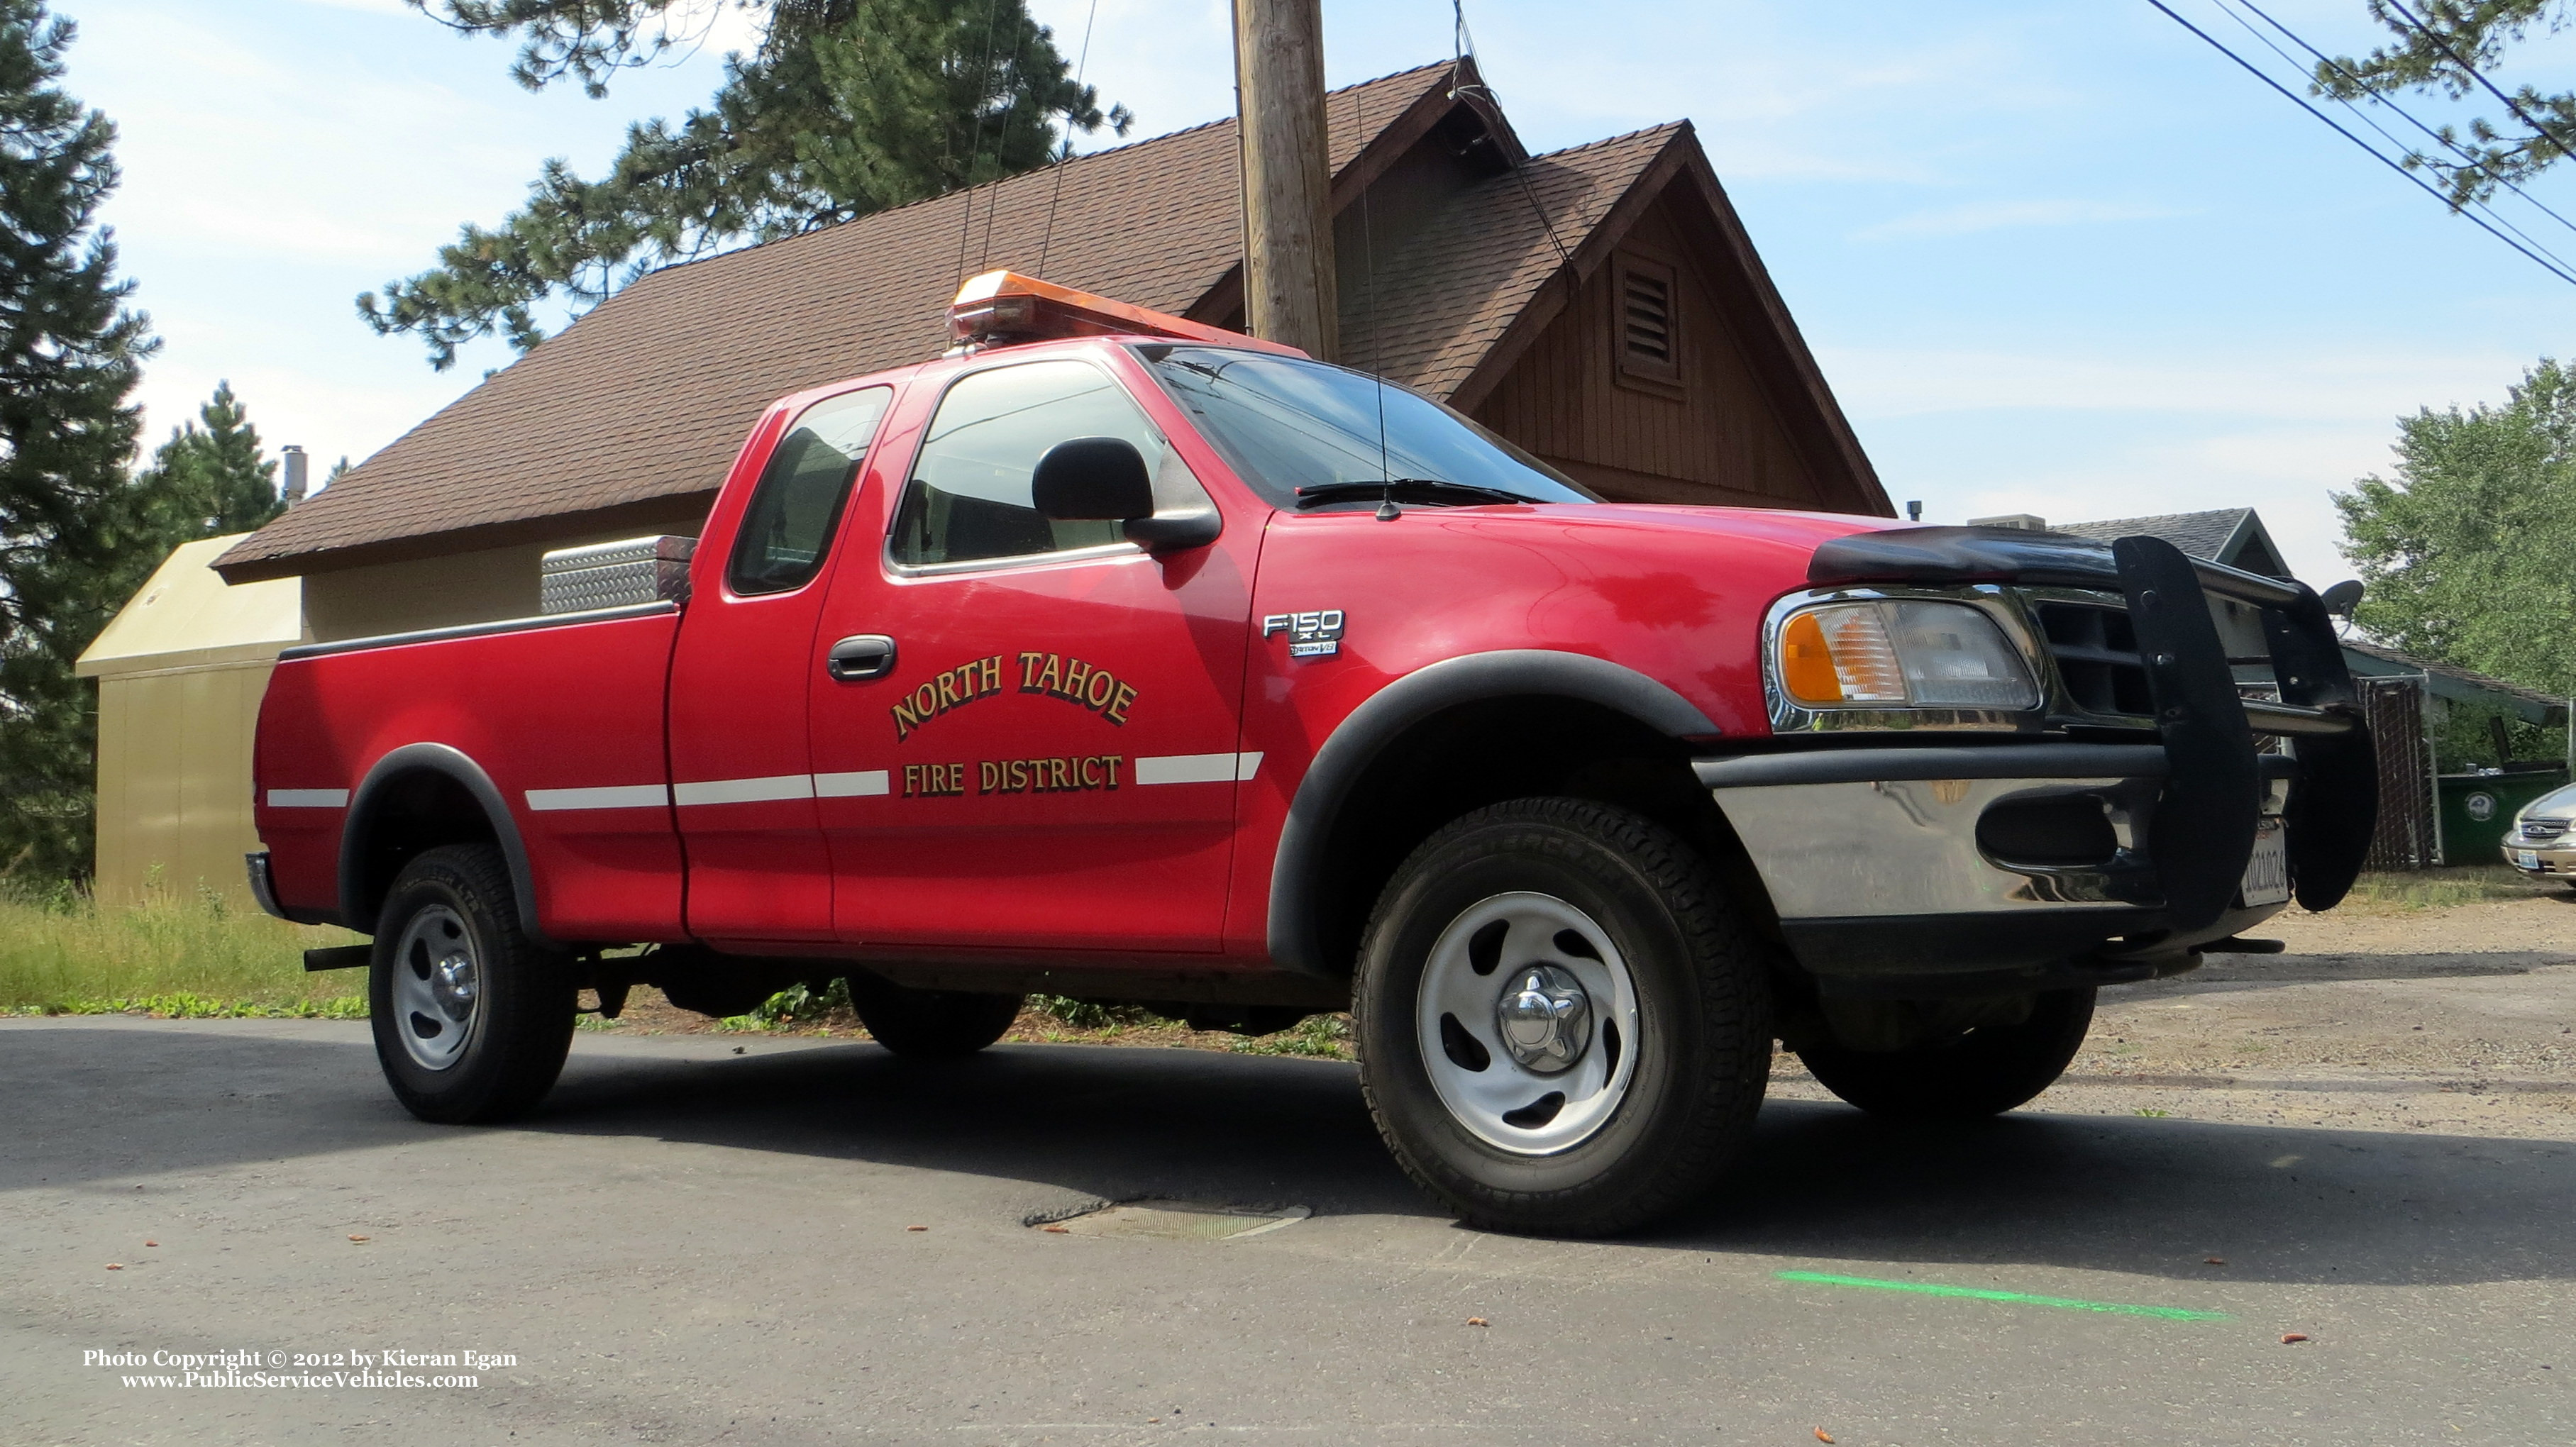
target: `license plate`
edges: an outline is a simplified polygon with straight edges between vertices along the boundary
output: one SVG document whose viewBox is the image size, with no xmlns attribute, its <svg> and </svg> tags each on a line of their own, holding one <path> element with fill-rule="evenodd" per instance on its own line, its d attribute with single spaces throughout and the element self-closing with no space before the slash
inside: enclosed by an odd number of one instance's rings
<svg viewBox="0 0 2576 1447">
<path fill-rule="evenodd" d="M 2515 855 L 2517 866 L 2523 869 L 2536 871 L 2541 868 L 2539 856 L 2536 851 L 2517 851 Z"/>
<path fill-rule="evenodd" d="M 2290 897 L 2285 835 L 2282 824 L 2276 820 L 2266 819 L 2261 822 L 2241 885 L 2241 899 L 2249 907 L 2283 903 Z"/>
</svg>

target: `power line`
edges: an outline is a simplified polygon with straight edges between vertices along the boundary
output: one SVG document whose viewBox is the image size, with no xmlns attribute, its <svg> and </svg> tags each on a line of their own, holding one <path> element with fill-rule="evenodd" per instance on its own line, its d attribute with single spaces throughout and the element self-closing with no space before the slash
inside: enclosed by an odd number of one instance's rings
<svg viewBox="0 0 2576 1447">
<path fill-rule="evenodd" d="M 986 105 L 991 92 L 994 39 L 1000 0 L 989 0 L 984 53 L 973 100 L 974 122 L 963 170 L 964 190 L 957 274 L 962 280 L 967 274 L 965 268 L 972 236 L 975 184 L 974 179 Z"/>
<path fill-rule="evenodd" d="M 2300 62 L 2235 12 L 2233 7 L 2240 4 L 2315 58 L 2321 68 L 2331 68 L 2358 86 L 2358 78 L 2249 0 L 2211 0 L 2231 19 L 2289 64 L 2299 66 Z M 2576 226 L 2505 177 L 2499 176 L 2432 127 L 2383 96 L 2372 94 L 2369 98 L 2403 118 L 2467 163 L 2452 169 L 2484 171 L 2490 179 L 2562 225 L 2576 231 Z M 2449 203 L 2458 212 L 2473 204 L 2501 226 L 2566 269 L 2568 262 L 2507 218 L 2483 198 Z M 2420 160 L 2436 167 L 2445 164 L 2414 149 L 2380 124 L 2350 98 L 2335 95 L 2337 102 L 2412 160 Z"/>
<path fill-rule="evenodd" d="M 2519 103 L 2496 86 L 2455 50 L 2448 42 L 2417 17 L 2399 0 L 2387 0 L 2388 5 L 2420 33 L 2430 40 L 2466 74 L 2506 106 L 2508 110 L 2564 156 L 2576 160 L 2576 151 L 2572 151 L 2552 133 L 2526 112 Z M 2428 10 L 2439 14 L 2428 4 Z"/>
<path fill-rule="evenodd" d="M 2256 66 L 2170 8 L 2161 0 L 2146 0 L 2154 7 L 2237 65 L 2442 204 L 2451 211 L 2449 200 L 2420 176 L 2382 152 Z M 2455 212 L 2563 281 L 2576 285 L 2576 275 L 2512 238 L 2480 216 L 2463 210 Z"/>
<path fill-rule="evenodd" d="M 2561 224 L 2576 230 L 2576 224 L 2550 207 L 2441 132 L 2380 93 L 2370 92 L 2371 99 L 2407 120 L 2413 126 L 2460 158 L 2464 164 L 2456 169 L 2474 169 L 2483 173 L 2495 184 L 2511 192 Z M 2336 60 L 2323 53 L 2250 0 L 2217 0 L 2217 4 L 2240 4 L 2315 58 L 2320 68 L 2331 68 L 2357 89 L 2368 89 L 2360 77 Z"/>
<path fill-rule="evenodd" d="M 1483 80 L 1482 71 L 1463 12 L 1463 0 L 1453 0 L 1453 59 L 1449 95 L 1451 99 L 1481 99 L 1492 108 L 1494 120 L 1499 131 L 1501 111 L 1498 98 Z M 1506 156 L 1530 207 L 1560 259 L 1560 271 L 1571 267 L 1571 258 L 1528 177 L 1525 163 L 1516 159 L 1506 150 Z M 1478 84 L 1463 86 L 1458 83 L 1460 67 L 1467 62 L 1477 62 Z M 1500 147 L 1502 139 L 1498 136 L 1495 143 Z"/>
<path fill-rule="evenodd" d="M 1060 153 L 1056 163 L 1046 220 L 1043 228 L 1036 274 L 1043 276 L 1055 217 L 1060 196 L 1064 169 L 1073 154 L 1073 113 L 1069 103 L 1066 113 L 1066 128 Z M 1098 0 L 1091 0 L 1075 75 L 1075 89 L 1079 92 L 1087 70 L 1087 58 L 1097 14 Z"/>
</svg>

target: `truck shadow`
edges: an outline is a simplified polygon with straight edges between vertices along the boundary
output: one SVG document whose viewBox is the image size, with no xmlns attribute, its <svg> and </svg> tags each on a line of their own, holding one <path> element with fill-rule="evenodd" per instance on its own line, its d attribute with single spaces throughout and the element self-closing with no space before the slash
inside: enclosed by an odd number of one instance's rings
<svg viewBox="0 0 2576 1447">
<path fill-rule="evenodd" d="M 2447 1284 L 2576 1279 L 2567 1203 L 2576 1199 L 2576 1143 L 2029 1112 L 1960 1127 L 1895 1129 L 1836 1104 L 1773 1101 L 1729 1184 L 1669 1224 L 1606 1249 L 1760 1254 L 1815 1262 L 1955 1266 L 2025 1264 L 2205 1279 L 2217 1255 L 2230 1279 L 2292 1283 Z M 655 1140 L 958 1173 L 1031 1186 L 1014 1200 L 1151 1197 L 1308 1205 L 1319 1214 L 1393 1217 L 1391 1231 L 1447 1230 L 1383 1152 L 1347 1064 L 1175 1050 L 1010 1045 L 964 1061 L 922 1067 L 860 1043 L 733 1056 L 712 1044 L 627 1040 L 580 1047 L 553 1097 L 510 1131 L 623 1141 L 621 1158 L 649 1169 Z M 18 1027 L 0 1036 L 0 1095 L 13 1101 L 12 1150 L 0 1153 L 0 1189 L 54 1188 L 373 1148 L 476 1150 L 471 1132 L 414 1123 L 387 1097 L 362 1033 Z"/>
<path fill-rule="evenodd" d="M 2462 951 L 2441 953 L 2288 954 L 2269 956 L 2220 956 L 2196 970 L 2164 980 L 2123 986 L 2102 996 L 2104 1006 L 2180 996 L 2270 989 L 2294 985 L 2373 980 L 2424 980 L 2527 975 L 2541 969 L 2576 966 L 2576 954 L 2560 951 Z"/>
<path fill-rule="evenodd" d="M 2222 1274 L 2207 1258 L 2222 1258 L 2227 1279 L 2292 1283 L 2453 1284 L 2576 1277 L 2576 1234 L 2564 1229 L 2567 1193 L 2576 1189 L 2576 1143 L 2026 1112 L 1980 1122 L 1938 1127 L 1896 1127 L 1836 1104 L 1778 1100 L 1766 1107 L 1756 1147 L 1736 1189 L 1713 1199 L 1660 1238 L 1667 1245 L 1925 1265 L 2043 1264 L 2188 1279 Z"/>
<path fill-rule="evenodd" d="M 1628 1246 L 1941 1265 L 2013 1262 L 2201 1279 L 2219 1255 L 2235 1280 L 2409 1284 L 2576 1278 L 2576 1233 L 2565 1229 L 2567 1202 L 2576 1198 L 2576 1143 L 2035 1113 L 1937 1129 L 1891 1127 L 1838 1104 L 1772 1101 L 1733 1179 L 1703 1204 Z M 676 1073 L 631 1068 L 570 1080 L 535 1128 L 706 1141 L 1042 1182 L 1082 1196 L 1306 1204 L 1320 1213 L 1437 1217 L 1384 1153 L 1348 1065 L 1167 1050 L 1022 1045 L 927 1069 L 857 1045 Z"/>
</svg>

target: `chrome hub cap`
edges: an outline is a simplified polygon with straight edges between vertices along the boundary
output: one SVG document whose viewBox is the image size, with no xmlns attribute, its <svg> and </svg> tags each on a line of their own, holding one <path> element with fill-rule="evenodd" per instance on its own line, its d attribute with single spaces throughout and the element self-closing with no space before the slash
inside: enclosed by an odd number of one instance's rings
<svg viewBox="0 0 2576 1447">
<path fill-rule="evenodd" d="M 1556 1074 L 1574 1066 L 1591 1040 L 1590 998 L 1572 972 L 1553 964 L 1536 964 L 1514 971 L 1496 1006 L 1496 1025 L 1502 1043 L 1515 1061 L 1537 1074 Z"/>
<path fill-rule="evenodd" d="M 1543 1155 L 1578 1146 L 1610 1121 L 1633 1078 L 1638 1008 L 1631 972 L 1605 931 L 1582 910 L 1550 895 L 1519 892 L 1490 897 L 1464 910 L 1437 939 L 1425 964 L 1417 1004 L 1417 1039 L 1434 1089 L 1459 1124 L 1490 1145 L 1516 1154 Z"/>
<path fill-rule="evenodd" d="M 432 905 L 413 916 L 396 946 L 392 990 L 395 1024 L 410 1058 L 424 1070 L 448 1069 L 462 1056 L 478 1022 L 481 997 L 478 960 L 472 938 L 459 914 L 445 905 Z"/>
</svg>

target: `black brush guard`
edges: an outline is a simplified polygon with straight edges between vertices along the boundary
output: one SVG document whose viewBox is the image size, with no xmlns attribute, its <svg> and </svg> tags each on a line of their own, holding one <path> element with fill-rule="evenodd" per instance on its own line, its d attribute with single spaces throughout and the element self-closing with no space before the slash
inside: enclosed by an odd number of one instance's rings
<svg viewBox="0 0 2576 1447">
<path fill-rule="evenodd" d="M 2367 855 L 2378 812 L 2375 754 L 2333 626 L 2318 595 L 2309 587 L 2190 558 L 2165 540 L 2137 535 L 2106 544 L 2065 534 L 1978 527 L 1923 527 L 1862 533 L 1825 543 L 1811 559 L 1810 582 L 1818 586 L 1877 583 L 1945 584 L 1992 583 L 2116 590 L 2125 596 L 2151 686 L 2156 726 L 2171 770 L 2152 823 L 2151 844 L 2172 926 L 2178 934 L 2209 928 L 2234 905 L 2253 848 L 2262 802 L 2256 735 L 2289 736 L 2298 766 L 2284 819 L 2295 899 L 2311 911 L 2331 908 L 2348 893 Z M 2211 594 L 2259 609 L 2280 695 L 2279 703 L 2242 700 L 2209 606 Z"/>
</svg>

